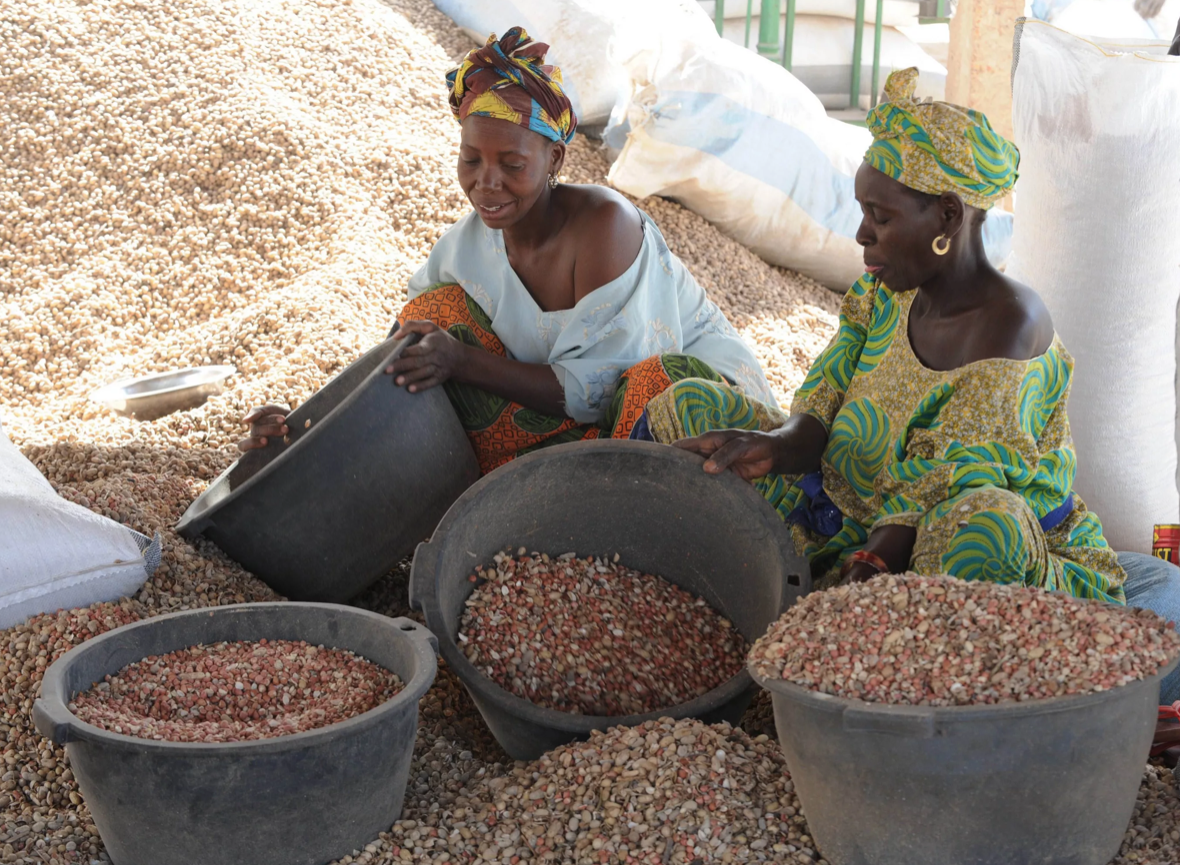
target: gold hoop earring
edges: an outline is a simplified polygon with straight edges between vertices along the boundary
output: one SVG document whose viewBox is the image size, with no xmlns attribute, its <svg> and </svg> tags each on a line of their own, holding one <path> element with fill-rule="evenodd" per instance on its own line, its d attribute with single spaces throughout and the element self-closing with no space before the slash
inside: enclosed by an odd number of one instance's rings
<svg viewBox="0 0 1180 865">
<path fill-rule="evenodd" d="M 555 174 L 550 174 L 548 178 L 548 184 L 550 189 L 555 189 L 560 184 Z"/>
<path fill-rule="evenodd" d="M 944 235 L 939 235 L 932 243 L 932 248 L 935 254 L 941 256 L 946 255 L 949 251 L 951 244 L 951 240 Z M 940 239 L 945 241 L 945 245 L 940 248 L 939 243 Z"/>
</svg>

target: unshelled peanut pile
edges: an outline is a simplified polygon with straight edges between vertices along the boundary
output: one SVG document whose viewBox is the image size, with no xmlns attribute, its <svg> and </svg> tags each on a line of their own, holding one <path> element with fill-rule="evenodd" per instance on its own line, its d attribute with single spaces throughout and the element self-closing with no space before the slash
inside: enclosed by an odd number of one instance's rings
<svg viewBox="0 0 1180 865">
<path fill-rule="evenodd" d="M 467 600 L 457 636 L 468 660 L 503 688 L 538 705 L 560 711 L 601 716 L 645 714 L 685 703 L 720 685 L 742 670 L 746 646 L 739 631 L 703 600 L 661 578 L 629 569 L 614 560 L 579 558 L 572 553 L 554 557 L 544 554 L 527 555 L 521 547 L 517 557 L 498 553 L 492 566 L 478 569 L 471 579 L 480 583 Z"/>
<path fill-rule="evenodd" d="M 1156 674 L 1180 653 L 1180 636 L 1164 619 L 1149 611 L 1078 600 L 1062 594 L 987 582 L 907 574 L 878 576 L 868 581 L 810 594 L 786 612 L 751 649 L 750 670 L 763 677 L 782 680 L 836 696 L 890 704 L 936 706 L 986 704 L 1092 693 L 1118 687 Z"/>
<path fill-rule="evenodd" d="M 778 745 L 766 736 L 753 738 L 724 724 L 708 726 L 696 721 L 662 719 L 634 727 L 593 733 L 589 741 L 557 748 L 533 763 L 521 763 L 500 774 L 477 773 L 444 812 L 399 822 L 370 859 L 356 857 L 357 862 L 463 863 L 528 861 L 594 863 L 662 863 L 727 862 L 824 863 L 809 835 Z"/>
<path fill-rule="evenodd" d="M 0 634 L 0 864 L 109 862 L 64 753 L 35 732 L 29 715 L 44 669 L 69 648 L 117 626 L 168 611 L 275 598 L 268 588 L 207 544 L 189 545 L 171 530 L 183 510 L 234 457 L 240 416 L 265 399 L 298 404 L 384 335 L 404 299 L 404 285 L 443 230 L 469 209 L 455 179 L 458 132 L 447 107 L 442 77 L 471 43 L 427 0 L 0 0 L 0 402 L 4 430 L 66 498 L 164 541 L 162 565 L 134 598 L 37 617 Z M 513 765 L 499 751 L 454 675 L 445 666 L 421 703 L 418 739 L 402 821 L 340 863 L 481 862 L 542 861 L 815 862 L 817 857 L 773 742 L 688 722 L 636 741 L 616 732 L 564 750 L 533 766 Z M 752 344 L 784 403 L 833 331 L 838 297 L 797 275 L 775 269 L 673 202 L 643 201 L 674 250 Z M 238 370 L 226 393 L 195 409 L 141 424 L 106 413 L 86 400 L 92 389 L 118 378 L 206 363 L 232 363 Z M 1180 862 L 1179 801 L 1171 772 L 1149 769 L 1119 864 Z M 603 183 L 608 166 L 593 144 L 578 137 L 562 175 L 567 182 Z M 407 615 L 404 566 L 357 601 L 388 615 Z M 583 783 L 569 798 L 556 796 L 560 770 L 593 765 L 610 787 Z M 565 828 L 539 857 L 529 847 L 552 823 Z M 666 735 L 679 736 L 675 760 L 688 762 L 669 777 Z M 669 787 L 647 792 L 648 759 Z M 726 776 L 712 769 L 720 749 L 726 751 Z M 526 796 L 504 795 L 529 783 Z"/>
<path fill-rule="evenodd" d="M 289 735 L 327 726 L 369 711 L 394 696 L 403 686 L 395 674 L 347 651 L 299 642 L 263 640 L 194 646 L 130 664 L 74 698 L 69 708 L 82 720 L 106 730 L 140 738 L 177 742 L 239 742 Z"/>
</svg>

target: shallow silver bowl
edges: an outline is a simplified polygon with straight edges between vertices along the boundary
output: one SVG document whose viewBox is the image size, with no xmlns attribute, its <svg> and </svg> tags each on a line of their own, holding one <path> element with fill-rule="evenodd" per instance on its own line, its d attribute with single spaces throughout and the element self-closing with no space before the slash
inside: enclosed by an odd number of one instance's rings
<svg viewBox="0 0 1180 865">
<path fill-rule="evenodd" d="M 91 400 L 107 407 L 122 415 L 142 420 L 153 420 L 171 413 L 200 406 L 212 395 L 221 393 L 224 388 L 224 381 L 236 372 L 234 367 L 225 365 L 195 367 L 118 381 L 98 389 L 91 394 Z"/>
</svg>

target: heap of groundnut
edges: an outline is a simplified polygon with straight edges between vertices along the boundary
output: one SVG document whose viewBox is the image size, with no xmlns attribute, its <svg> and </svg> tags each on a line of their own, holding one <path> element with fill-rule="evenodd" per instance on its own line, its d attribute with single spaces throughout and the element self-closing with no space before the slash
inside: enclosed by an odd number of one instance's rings
<svg viewBox="0 0 1180 865">
<path fill-rule="evenodd" d="M 785 613 L 751 649 L 748 666 L 759 677 L 781 680 L 835 696 L 888 704 L 943 706 L 996 703 L 1100 692 L 1155 675 L 1180 653 L 1180 635 L 1156 614 L 1024 587 L 908 574 L 880 576 L 868 581 L 808 595 Z"/>
<path fill-rule="evenodd" d="M 747 644 L 738 630 L 702 599 L 659 577 L 635 571 L 605 558 L 579 558 L 572 553 L 552 557 L 547 554 L 526 555 L 522 547 L 516 557 L 498 553 L 492 567 L 479 569 L 470 579 L 480 583 L 466 602 L 458 637 L 467 659 L 504 688 L 539 705 L 571 713 L 610 716 L 648 713 L 681 704 L 700 696 L 741 671 Z"/>
<path fill-rule="evenodd" d="M 110 731 L 147 739 L 181 742 L 237 742 L 294 734 L 334 724 L 377 707 L 400 691 L 403 685 L 395 674 L 347 651 L 297 642 L 265 639 L 194 646 L 130 664 L 74 698 L 69 708 L 82 720 Z"/>
</svg>

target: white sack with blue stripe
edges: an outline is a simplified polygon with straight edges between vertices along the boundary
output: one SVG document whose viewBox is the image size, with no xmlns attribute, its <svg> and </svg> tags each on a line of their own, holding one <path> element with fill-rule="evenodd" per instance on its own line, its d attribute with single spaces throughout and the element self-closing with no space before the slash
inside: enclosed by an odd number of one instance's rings
<svg viewBox="0 0 1180 865">
<path fill-rule="evenodd" d="M 837 291 L 844 292 L 863 272 L 862 253 L 854 238 L 862 216 L 854 191 L 854 176 L 872 139 L 869 131 L 828 117 L 819 99 L 783 67 L 718 37 L 708 40 L 663 40 L 659 47 L 637 50 L 624 63 L 632 82 L 632 98 L 616 110 L 606 134 L 607 142 L 621 149 L 608 177 L 615 187 L 640 199 L 657 194 L 680 202 L 771 263 L 798 271 Z M 1012 216 L 995 210 L 985 225 L 985 240 L 991 260 L 1002 265 L 1011 248 Z M 882 83 L 890 70 L 881 69 Z"/>
</svg>

